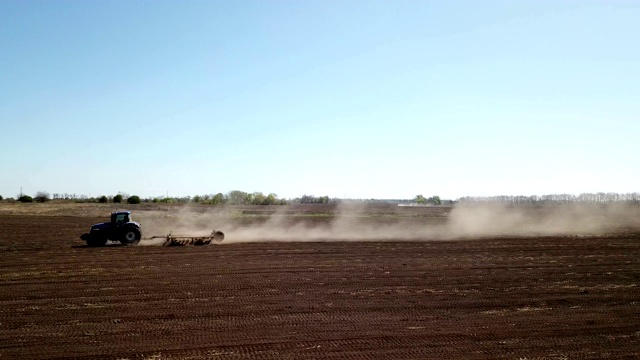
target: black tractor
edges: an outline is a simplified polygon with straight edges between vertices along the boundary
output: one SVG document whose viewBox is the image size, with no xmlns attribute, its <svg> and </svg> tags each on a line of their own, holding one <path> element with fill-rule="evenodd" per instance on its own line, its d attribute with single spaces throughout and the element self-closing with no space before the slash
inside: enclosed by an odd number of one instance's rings
<svg viewBox="0 0 640 360">
<path fill-rule="evenodd" d="M 120 211 L 111 213 L 111 221 L 92 225 L 90 232 L 81 235 L 81 239 L 86 241 L 87 245 L 93 247 L 104 246 L 108 240 L 117 241 L 125 245 L 135 245 L 141 240 L 142 236 L 141 227 L 139 223 L 131 221 L 131 211 Z"/>
</svg>

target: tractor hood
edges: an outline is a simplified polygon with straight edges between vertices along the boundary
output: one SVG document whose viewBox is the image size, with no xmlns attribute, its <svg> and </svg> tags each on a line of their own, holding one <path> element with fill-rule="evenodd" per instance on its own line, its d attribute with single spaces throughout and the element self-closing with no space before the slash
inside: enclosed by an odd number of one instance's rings
<svg viewBox="0 0 640 360">
<path fill-rule="evenodd" d="M 98 223 L 91 226 L 91 231 L 96 231 L 111 230 L 111 222 L 104 222 L 102 223 Z M 126 226 L 130 226 L 132 225 L 136 227 L 136 228 L 140 228 L 141 227 L 140 223 L 131 221 L 133 222 L 129 222 L 121 224 L 117 227 Z"/>
<path fill-rule="evenodd" d="M 109 229 L 110 225 L 110 222 L 104 222 L 102 223 L 98 223 L 91 226 L 91 231 L 98 231 L 105 230 Z"/>
</svg>

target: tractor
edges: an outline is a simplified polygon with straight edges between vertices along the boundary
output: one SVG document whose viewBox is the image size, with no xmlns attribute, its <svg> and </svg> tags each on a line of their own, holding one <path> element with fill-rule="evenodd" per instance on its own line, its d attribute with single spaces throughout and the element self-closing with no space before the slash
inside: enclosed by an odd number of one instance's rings
<svg viewBox="0 0 640 360">
<path fill-rule="evenodd" d="M 86 241 L 87 245 L 93 247 L 100 246 L 104 246 L 108 240 L 118 241 L 124 245 L 135 245 L 141 240 L 142 236 L 141 227 L 139 223 L 132 221 L 130 211 L 118 211 L 111 214 L 111 221 L 92 225 L 89 233 L 81 234 L 81 239 Z"/>
</svg>

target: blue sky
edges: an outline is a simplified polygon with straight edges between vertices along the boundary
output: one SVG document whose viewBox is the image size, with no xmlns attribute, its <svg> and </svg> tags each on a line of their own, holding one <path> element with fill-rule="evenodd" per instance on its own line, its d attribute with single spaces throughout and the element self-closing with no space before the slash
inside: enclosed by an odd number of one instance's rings
<svg viewBox="0 0 640 360">
<path fill-rule="evenodd" d="M 411 198 L 418 194 L 455 198 L 465 196 L 640 191 L 640 46 L 640 1 L 193 1 L 57 1 L 1 0 L 0 13 L 0 196 L 9 197 L 24 192 L 76 193 L 94 196 L 124 192 L 145 197 L 205 194 L 234 190 L 270 192 L 286 198 L 308 194 L 355 198 Z"/>
</svg>

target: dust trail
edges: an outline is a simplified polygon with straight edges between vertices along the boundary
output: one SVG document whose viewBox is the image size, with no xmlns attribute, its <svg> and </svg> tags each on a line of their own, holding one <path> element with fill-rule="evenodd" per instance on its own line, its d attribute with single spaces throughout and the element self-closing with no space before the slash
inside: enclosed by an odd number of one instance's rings
<svg viewBox="0 0 640 360">
<path fill-rule="evenodd" d="M 605 205 L 583 204 L 568 204 L 566 205 L 556 205 L 521 207 L 498 205 L 470 205 L 458 206 L 454 208 L 449 219 L 449 234 L 453 237 L 469 237 L 502 235 L 525 236 L 556 235 L 594 235 L 622 231 L 637 231 L 640 227 L 640 207 L 626 204 L 611 204 Z"/>
<path fill-rule="evenodd" d="M 381 214 L 372 214 L 366 206 L 342 205 L 336 209 L 337 216 L 327 224 L 319 225 L 304 223 L 288 225 L 285 217 L 272 217 L 264 224 L 238 228 L 228 235 L 229 242 L 274 241 L 357 241 L 454 239 L 495 236 L 587 235 L 614 232 L 626 228 L 640 229 L 640 208 L 621 205 L 605 206 L 586 206 L 580 205 L 521 208 L 496 205 L 490 206 L 455 206 L 441 218 L 415 216 L 398 208 L 393 212 Z"/>
<path fill-rule="evenodd" d="M 222 244 L 244 242 L 362 241 L 458 239 L 495 236 L 522 236 L 599 234 L 627 229 L 640 229 L 640 206 L 620 205 L 583 205 L 514 207 L 499 205 L 458 205 L 452 208 L 444 207 L 413 209 L 402 207 L 387 206 L 383 208 L 366 205 L 342 204 L 323 212 L 296 211 L 294 207 L 285 206 L 244 208 L 224 207 L 195 207 L 187 206 L 168 212 L 153 211 L 143 212 L 138 218 L 142 222 L 145 236 L 173 234 L 177 235 L 206 236 L 214 229 L 222 230 L 227 236 Z M 162 239 L 141 241 L 140 245 L 162 245 Z"/>
<path fill-rule="evenodd" d="M 165 244 L 166 238 L 161 237 L 169 234 L 191 236 L 197 237 L 210 235 L 213 229 L 220 229 L 224 222 L 223 209 L 215 208 L 207 208 L 205 213 L 202 208 L 196 209 L 188 205 L 166 211 L 147 211 L 138 213 L 136 219 L 141 222 L 143 230 L 143 238 L 137 246 L 161 246 Z M 160 236 L 159 238 L 149 239 L 154 236 Z"/>
</svg>

